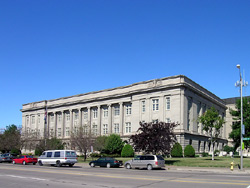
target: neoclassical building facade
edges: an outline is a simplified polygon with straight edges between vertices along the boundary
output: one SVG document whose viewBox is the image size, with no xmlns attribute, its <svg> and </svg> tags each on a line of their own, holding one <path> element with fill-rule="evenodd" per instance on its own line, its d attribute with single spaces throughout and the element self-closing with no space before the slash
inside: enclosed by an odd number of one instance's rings
<svg viewBox="0 0 250 188">
<path fill-rule="evenodd" d="M 139 127 L 139 121 L 150 122 L 162 121 L 167 122 L 175 122 L 179 124 L 175 129 L 178 142 L 184 147 L 189 144 L 193 146 L 197 152 L 210 152 L 210 143 L 209 138 L 202 129 L 202 125 L 197 122 L 197 118 L 210 107 L 214 106 L 219 112 L 222 117 L 225 117 L 227 108 L 224 101 L 187 77 L 182 75 L 163 78 L 141 82 L 126 86 L 87 93 L 61 98 L 24 104 L 21 110 L 22 114 L 22 131 L 28 133 L 37 132 L 42 137 L 47 136 L 60 138 L 66 142 L 70 139 L 70 132 L 82 126 L 87 130 L 91 129 L 91 133 L 95 135 L 108 135 L 112 133 L 119 134 L 123 139 L 127 139 L 131 134 L 135 134 Z M 215 148 L 220 149 L 227 144 L 227 140 L 228 134 L 226 125 L 221 129 L 221 134 Z M 44 117 L 47 108 L 47 119 L 46 124 Z"/>
</svg>

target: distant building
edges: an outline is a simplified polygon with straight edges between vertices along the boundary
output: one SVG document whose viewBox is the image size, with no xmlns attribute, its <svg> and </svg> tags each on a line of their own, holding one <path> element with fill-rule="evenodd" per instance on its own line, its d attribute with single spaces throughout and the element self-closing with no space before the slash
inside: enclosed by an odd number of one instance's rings
<svg viewBox="0 0 250 188">
<path fill-rule="evenodd" d="M 23 132 L 38 132 L 43 137 L 44 135 L 55 136 L 67 143 L 70 137 L 70 132 L 81 125 L 87 129 L 91 129 L 91 132 L 96 135 L 107 135 L 114 133 L 121 135 L 122 139 L 127 139 L 130 135 L 135 134 L 139 126 L 139 121 L 150 122 L 155 122 L 159 121 L 170 122 L 178 122 L 179 124 L 175 129 L 178 141 L 183 147 L 189 144 L 191 144 L 197 152 L 209 152 L 211 147 L 208 135 L 202 129 L 202 125 L 197 122 L 197 118 L 210 107 L 214 106 L 222 117 L 225 117 L 227 107 L 225 102 L 221 99 L 187 77 L 182 75 L 181 75 L 135 83 L 131 85 L 98 91 L 55 99 L 24 104 L 22 110 L 22 126 Z M 221 135 L 214 149 L 221 149 L 227 144 L 228 132 L 226 125 L 221 129 Z M 46 106 L 47 108 L 47 124 L 45 124 L 44 117 Z"/>
</svg>

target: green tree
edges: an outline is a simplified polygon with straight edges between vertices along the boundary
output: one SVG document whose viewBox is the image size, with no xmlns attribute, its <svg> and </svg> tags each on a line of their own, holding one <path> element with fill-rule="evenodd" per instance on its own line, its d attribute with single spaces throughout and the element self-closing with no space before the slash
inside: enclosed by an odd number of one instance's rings
<svg viewBox="0 0 250 188">
<path fill-rule="evenodd" d="M 21 147 L 21 129 L 16 126 L 16 125 L 13 124 L 9 126 L 6 126 L 6 128 L 3 134 L 1 134 L 0 139 L 1 139 L 0 144 L 0 150 L 3 152 L 9 152 L 14 149 L 19 151 Z"/>
<path fill-rule="evenodd" d="M 170 152 L 171 146 L 175 143 L 176 139 L 174 132 L 174 128 L 178 125 L 174 123 L 156 122 L 158 123 L 144 123 L 140 122 L 140 126 L 138 130 L 137 129 L 137 134 L 131 136 L 130 138 L 132 141 L 134 145 L 135 150 L 140 151 L 144 151 L 148 153 L 158 154 L 159 153 L 166 154 Z"/>
<path fill-rule="evenodd" d="M 114 134 L 110 134 L 112 135 L 108 136 L 106 143 L 105 149 L 106 151 L 107 152 L 111 154 L 121 154 L 122 149 L 124 145 L 124 144 L 121 138 L 120 139 L 120 135 Z"/>
<path fill-rule="evenodd" d="M 105 153 L 106 142 L 108 137 L 104 135 L 103 136 L 99 136 L 95 139 L 94 144 L 94 149 L 98 151 L 100 151 L 100 153 Z"/>
<path fill-rule="evenodd" d="M 217 140 L 218 136 L 220 135 L 220 131 L 223 126 L 224 122 L 225 123 L 224 119 L 220 116 L 217 110 L 213 107 L 211 107 L 202 115 L 198 118 L 198 120 L 201 124 L 202 122 L 203 127 L 202 129 L 210 136 L 212 155 L 212 160 L 214 160 L 214 145 Z"/>
<path fill-rule="evenodd" d="M 184 156 L 187 157 L 195 157 L 195 151 L 193 147 L 191 146 L 193 145 L 187 145 L 184 150 Z"/>
<path fill-rule="evenodd" d="M 121 154 L 121 157 L 134 157 L 134 151 L 131 145 L 127 144 L 123 147 Z"/>
<path fill-rule="evenodd" d="M 174 157 L 183 157 L 183 151 L 182 147 L 179 143 L 175 143 L 171 151 L 171 156 Z"/>
<path fill-rule="evenodd" d="M 40 154 L 44 151 L 47 150 L 60 150 L 64 149 L 64 145 L 61 140 L 55 137 L 48 139 L 44 139 L 40 140 L 35 149 L 35 153 Z"/>
<path fill-rule="evenodd" d="M 237 100 L 235 106 L 236 110 L 234 110 L 230 109 L 230 113 L 233 117 L 232 131 L 229 135 L 229 139 L 230 137 L 233 141 L 234 145 L 234 150 L 236 150 L 240 145 L 240 139 L 241 115 L 241 99 Z M 242 102 L 243 104 L 243 123 L 245 126 L 245 133 L 244 137 L 246 137 L 250 138 L 250 97 L 244 97 Z M 250 141 L 244 141 L 245 148 L 249 148 L 250 146 Z"/>
</svg>

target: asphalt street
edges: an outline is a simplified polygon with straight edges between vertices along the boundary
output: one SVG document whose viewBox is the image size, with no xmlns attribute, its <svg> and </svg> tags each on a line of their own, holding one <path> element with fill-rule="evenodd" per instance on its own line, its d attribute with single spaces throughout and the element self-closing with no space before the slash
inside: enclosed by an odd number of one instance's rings
<svg viewBox="0 0 250 188">
<path fill-rule="evenodd" d="M 181 187 L 190 188 L 194 188 L 198 187 L 207 188 L 245 188 L 250 187 L 250 175 L 248 172 L 240 173 L 227 171 L 213 170 L 211 169 L 207 171 L 201 170 L 203 169 L 179 168 L 171 169 L 167 168 L 164 170 L 153 170 L 151 171 L 134 169 L 130 170 L 123 168 L 102 168 L 98 167 L 92 168 L 85 164 L 77 164 L 73 167 L 61 167 L 30 165 L 16 165 L 1 163 L 0 166 L 0 187 L 9 188 L 24 188 L 40 188 L 44 187 L 63 188 L 79 188 L 77 187 L 85 188 L 90 187 L 97 188 L 95 187 L 104 188 L 118 188 L 129 187 L 133 188 L 146 187 L 183 188 Z"/>
</svg>

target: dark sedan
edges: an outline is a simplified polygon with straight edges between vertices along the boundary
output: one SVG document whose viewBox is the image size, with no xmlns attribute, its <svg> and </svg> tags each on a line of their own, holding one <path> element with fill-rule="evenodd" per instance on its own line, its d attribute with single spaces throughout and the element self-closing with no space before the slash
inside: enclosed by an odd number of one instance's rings
<svg viewBox="0 0 250 188">
<path fill-rule="evenodd" d="M 98 159 L 90 162 L 89 164 L 92 168 L 93 167 L 97 166 L 110 168 L 111 167 L 118 167 L 123 165 L 123 162 L 110 157 L 102 157 Z"/>
<path fill-rule="evenodd" d="M 0 162 L 7 162 L 11 163 L 14 157 L 9 153 L 4 153 L 6 154 L 2 154 L 1 158 L 2 156 L 2 161 Z"/>
</svg>

